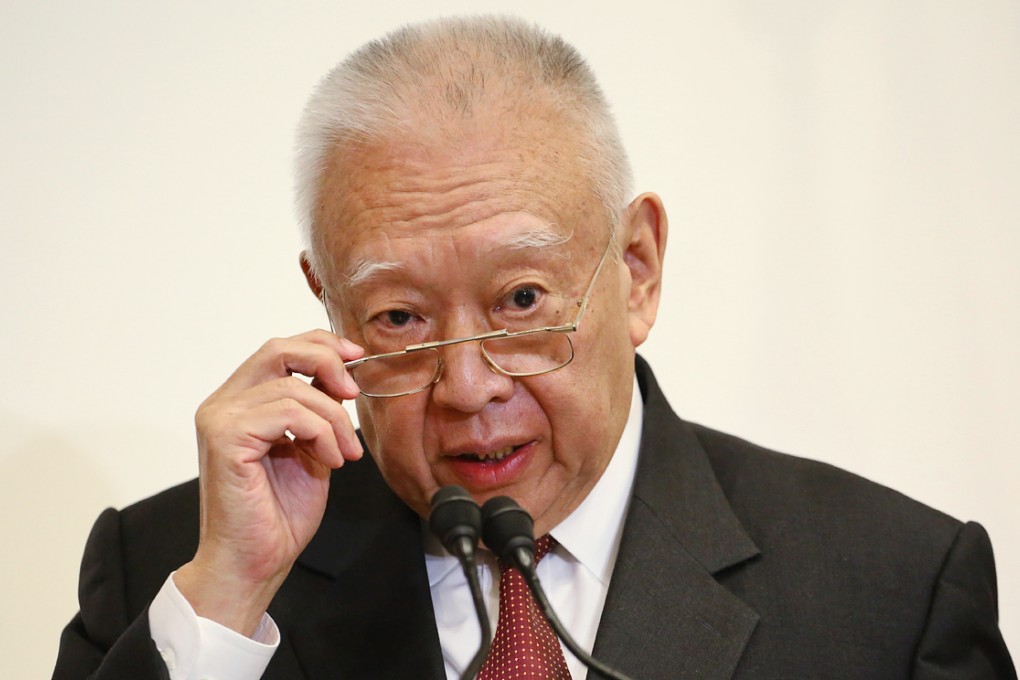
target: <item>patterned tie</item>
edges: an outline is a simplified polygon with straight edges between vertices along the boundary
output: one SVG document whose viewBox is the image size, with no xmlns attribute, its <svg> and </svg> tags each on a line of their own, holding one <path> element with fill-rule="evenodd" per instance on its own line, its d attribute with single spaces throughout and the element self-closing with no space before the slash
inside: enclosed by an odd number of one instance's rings
<svg viewBox="0 0 1020 680">
<path fill-rule="evenodd" d="M 501 573 L 498 623 L 491 650 L 478 675 L 478 680 L 514 680 L 528 678 L 538 678 L 544 680 L 572 680 L 557 638 L 537 605 L 520 572 L 499 560 Z M 547 554 L 554 544 L 554 539 L 547 534 L 536 540 L 535 564 Z"/>
</svg>

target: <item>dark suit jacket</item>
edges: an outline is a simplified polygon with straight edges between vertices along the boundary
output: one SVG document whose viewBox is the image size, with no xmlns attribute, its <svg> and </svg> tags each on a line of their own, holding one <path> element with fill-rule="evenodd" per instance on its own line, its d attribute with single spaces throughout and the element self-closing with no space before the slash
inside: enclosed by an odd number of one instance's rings
<svg viewBox="0 0 1020 680">
<path fill-rule="evenodd" d="M 670 408 L 646 364 L 639 358 L 636 365 L 645 407 L 639 466 L 618 558 L 594 648 L 594 656 L 636 678 L 756 679 L 912 679 L 1017 678 L 998 628 L 994 564 L 988 537 L 978 524 L 962 524 L 901 495 L 830 466 L 771 452 L 730 436 L 681 421 Z M 264 678 L 443 679 L 443 664 L 424 564 L 420 520 L 388 490 L 369 457 L 336 473 L 322 525 L 269 608 L 283 635 Z M 188 482 L 119 512 L 108 508 L 96 522 L 84 554 L 80 586 L 80 612 L 63 632 L 54 678 L 161 678 L 167 673 L 149 638 L 146 608 L 170 571 L 192 558 L 197 544 L 198 495 L 196 482 Z"/>
</svg>

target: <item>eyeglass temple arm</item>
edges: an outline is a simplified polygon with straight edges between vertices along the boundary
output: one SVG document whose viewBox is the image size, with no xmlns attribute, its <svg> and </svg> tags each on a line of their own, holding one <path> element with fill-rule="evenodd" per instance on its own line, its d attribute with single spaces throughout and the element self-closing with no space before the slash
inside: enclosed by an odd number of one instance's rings
<svg viewBox="0 0 1020 680">
<path fill-rule="evenodd" d="M 572 325 L 572 330 L 576 330 L 579 326 L 586 309 L 602 268 L 613 246 L 615 239 L 611 236 L 606 248 L 598 264 L 590 282 L 583 296 L 577 302 L 579 309 L 578 315 Z"/>
</svg>

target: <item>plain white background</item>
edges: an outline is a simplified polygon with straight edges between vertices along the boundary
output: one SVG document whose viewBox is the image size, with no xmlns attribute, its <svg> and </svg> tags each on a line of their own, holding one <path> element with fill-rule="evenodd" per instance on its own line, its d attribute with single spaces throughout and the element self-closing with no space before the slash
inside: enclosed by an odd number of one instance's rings
<svg viewBox="0 0 1020 680">
<path fill-rule="evenodd" d="M 589 57 L 614 105 L 641 189 L 660 192 L 672 219 L 663 305 L 654 337 L 643 349 L 680 414 L 771 447 L 835 463 L 959 517 L 983 521 L 997 550 L 1003 628 L 1015 654 L 1020 646 L 1020 483 L 1020 357 L 1020 4 L 1003 0 L 800 0 L 693 2 L 557 3 L 521 0 L 513 10 L 563 35 Z M 4 380 L 0 397 L 0 520 L 3 677 L 47 677 L 61 628 L 74 613 L 78 561 L 92 521 L 105 506 L 122 506 L 197 474 L 192 415 L 200 401 L 266 339 L 324 325 L 324 316 L 299 275 L 290 170 L 293 129 L 306 96 L 320 76 L 351 49 L 407 21 L 458 12 L 503 11 L 505 3 L 482 1 L 340 3 L 306 0 L 275 3 L 16 2 L 0 4 L 0 300 Z"/>
</svg>

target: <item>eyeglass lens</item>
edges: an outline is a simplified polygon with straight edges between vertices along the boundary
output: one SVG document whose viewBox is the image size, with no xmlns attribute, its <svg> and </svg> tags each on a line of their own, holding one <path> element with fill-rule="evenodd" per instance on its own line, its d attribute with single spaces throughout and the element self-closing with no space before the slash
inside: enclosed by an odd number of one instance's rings
<svg viewBox="0 0 1020 680">
<path fill-rule="evenodd" d="M 481 342 L 482 350 L 492 363 L 505 372 L 511 374 L 524 375 L 546 372 L 564 366 L 571 360 L 573 355 L 571 342 L 565 333 L 545 331 L 514 336 L 490 338 Z"/>
<path fill-rule="evenodd" d="M 438 350 L 431 349 L 388 357 L 380 357 L 369 360 L 351 370 L 351 375 L 363 393 L 374 396 L 392 396 L 420 390 L 435 381 L 440 367 Z"/>
<path fill-rule="evenodd" d="M 490 363 L 505 374 L 520 376 L 534 375 L 549 372 L 567 365 L 573 358 L 572 344 L 566 333 L 542 331 L 515 336 L 491 338 L 481 341 L 481 350 Z M 395 396 L 418 392 L 437 380 L 440 368 L 440 353 L 435 348 L 387 357 L 376 357 L 352 369 L 350 373 L 364 394 L 371 396 Z"/>
</svg>

